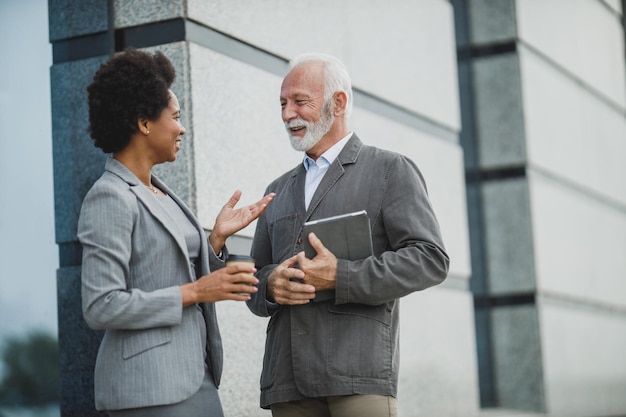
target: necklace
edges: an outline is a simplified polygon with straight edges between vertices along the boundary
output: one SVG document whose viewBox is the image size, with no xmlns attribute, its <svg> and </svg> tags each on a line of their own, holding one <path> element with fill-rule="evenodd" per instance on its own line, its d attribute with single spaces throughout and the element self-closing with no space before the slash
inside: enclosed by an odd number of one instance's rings
<svg viewBox="0 0 626 417">
<path fill-rule="evenodd" d="M 153 193 L 158 195 L 159 194 L 158 189 L 151 184 L 150 184 L 147 186 Z"/>
</svg>

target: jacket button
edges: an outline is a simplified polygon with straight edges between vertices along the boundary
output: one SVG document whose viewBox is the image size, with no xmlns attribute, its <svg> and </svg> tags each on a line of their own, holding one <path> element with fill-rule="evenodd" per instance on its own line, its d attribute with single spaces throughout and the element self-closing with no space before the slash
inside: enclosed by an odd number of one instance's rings
<svg viewBox="0 0 626 417">
<path fill-rule="evenodd" d="M 302 244 L 303 243 L 303 239 L 302 236 L 300 236 L 297 241 L 298 244 Z"/>
</svg>

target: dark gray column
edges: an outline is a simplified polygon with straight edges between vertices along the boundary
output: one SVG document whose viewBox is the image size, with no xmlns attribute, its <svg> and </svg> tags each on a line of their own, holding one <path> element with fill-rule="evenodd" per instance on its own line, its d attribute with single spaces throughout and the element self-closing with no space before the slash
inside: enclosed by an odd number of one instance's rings
<svg viewBox="0 0 626 417">
<path fill-rule="evenodd" d="M 113 1 L 93 0 L 49 0 L 50 40 L 53 46 L 53 65 L 51 69 L 51 89 L 56 241 L 59 247 L 60 267 L 57 273 L 60 365 L 60 404 L 62 417 L 86 417 L 102 415 L 95 410 L 93 391 L 93 367 L 102 333 L 88 329 L 82 317 L 80 283 L 81 248 L 76 236 L 76 226 L 81 204 L 85 194 L 102 172 L 107 155 L 94 147 L 88 133 L 88 115 L 86 89 L 99 65 L 106 60 L 111 52 L 121 50 L 128 46 L 147 47 L 164 43 L 169 43 L 162 48 L 177 68 L 177 79 L 174 86 L 179 95 L 186 126 L 191 116 L 188 89 L 189 83 L 184 42 L 177 42 L 184 37 L 176 24 L 166 24 L 153 31 L 142 29 L 115 31 L 108 26 L 115 21 L 109 12 L 113 10 Z M 176 182 L 178 193 L 193 209 L 194 205 L 192 189 L 195 185 L 191 152 L 181 152 L 178 163 L 165 173 L 158 173 L 170 183 Z"/>
<path fill-rule="evenodd" d="M 537 312 L 531 217 L 528 187 L 523 110 L 517 47 L 515 0 L 498 2 L 454 0 L 459 67 L 459 79 L 463 126 L 461 137 L 465 158 L 467 197 L 470 230 L 472 265 L 471 286 L 474 296 L 481 403 L 482 407 L 499 407 L 533 411 L 545 411 L 545 405 L 542 357 Z"/>
<path fill-rule="evenodd" d="M 80 277 L 81 249 L 76 239 L 76 224 L 82 198 L 93 182 L 102 172 L 105 155 L 93 146 L 87 132 L 88 117 L 85 88 L 98 66 L 107 56 L 106 28 L 107 22 L 107 2 L 95 0 L 77 2 L 50 0 L 49 5 L 50 37 L 54 50 L 54 61 L 51 71 L 51 88 L 56 242 L 59 246 L 60 266 L 57 273 L 60 368 L 60 404 L 62 416 L 86 417 L 100 415 L 95 411 L 93 396 L 93 366 L 101 334 L 88 329 L 81 314 Z M 95 57 L 78 60 L 71 60 L 71 54 L 77 52 L 71 41 L 85 35 L 91 42 L 83 48 L 91 48 Z M 98 37 L 88 38 L 93 33 L 100 33 Z"/>
</svg>

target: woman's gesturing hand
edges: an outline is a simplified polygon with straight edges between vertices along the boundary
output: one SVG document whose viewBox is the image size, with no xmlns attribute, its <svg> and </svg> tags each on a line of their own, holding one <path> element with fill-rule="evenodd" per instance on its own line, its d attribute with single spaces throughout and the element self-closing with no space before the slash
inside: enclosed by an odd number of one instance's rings
<svg viewBox="0 0 626 417">
<path fill-rule="evenodd" d="M 276 193 L 271 193 L 265 196 L 257 202 L 244 207 L 235 209 L 235 205 L 239 202 L 242 192 L 238 189 L 223 207 L 218 214 L 213 228 L 209 237 L 209 241 L 216 254 L 220 252 L 224 246 L 226 239 L 231 235 L 246 227 L 261 215 L 274 197 Z"/>
</svg>

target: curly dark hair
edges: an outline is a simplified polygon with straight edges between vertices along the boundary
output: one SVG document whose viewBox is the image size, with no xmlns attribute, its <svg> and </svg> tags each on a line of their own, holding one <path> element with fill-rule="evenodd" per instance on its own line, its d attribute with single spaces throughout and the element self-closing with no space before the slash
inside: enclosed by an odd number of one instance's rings
<svg viewBox="0 0 626 417">
<path fill-rule="evenodd" d="M 137 122 L 139 118 L 155 120 L 160 116 L 161 111 L 169 105 L 169 90 L 176 76 L 174 67 L 168 58 L 160 52 L 152 54 L 131 48 L 115 55 L 101 65 L 95 74 L 92 83 L 87 87 L 89 111 L 89 133 L 96 147 L 100 148 L 106 153 L 117 153 L 126 147 L 132 136 L 138 129 Z"/>
</svg>

